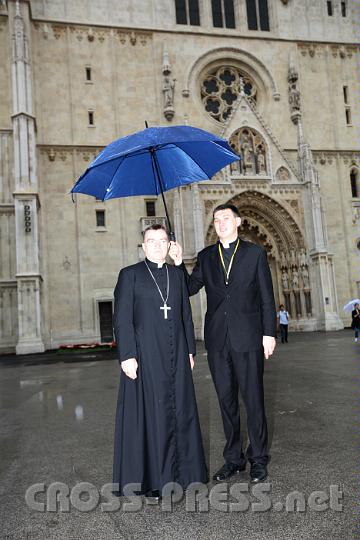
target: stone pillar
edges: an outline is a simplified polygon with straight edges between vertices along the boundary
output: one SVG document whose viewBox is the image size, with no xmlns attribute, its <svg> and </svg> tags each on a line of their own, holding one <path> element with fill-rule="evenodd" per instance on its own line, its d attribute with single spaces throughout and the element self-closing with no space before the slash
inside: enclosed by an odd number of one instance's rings
<svg viewBox="0 0 360 540">
<path fill-rule="evenodd" d="M 15 190 L 13 194 L 15 207 L 16 245 L 16 273 L 18 296 L 18 319 L 19 333 L 16 348 L 17 354 L 25 354 L 43 352 L 44 348 L 41 333 L 41 300 L 40 290 L 41 280 L 39 260 L 39 245 L 38 214 L 39 206 L 36 161 L 35 119 L 33 115 L 31 69 L 27 37 L 25 28 L 24 17 L 29 24 L 29 8 L 27 2 L 21 5 L 17 0 L 15 4 L 9 4 L 9 22 L 12 33 L 12 89 L 13 111 L 12 117 L 14 150 L 14 178 Z"/>
<path fill-rule="evenodd" d="M 199 189 L 198 185 L 195 182 L 192 186 L 193 215 L 194 221 L 194 229 L 195 249 L 197 253 L 204 248 L 204 220 L 203 222 L 204 211 L 200 196 Z"/>
<path fill-rule="evenodd" d="M 308 233 L 309 254 L 311 263 L 309 268 L 314 292 L 313 299 L 314 308 L 313 313 L 317 320 L 317 330 L 337 330 L 343 328 L 343 324 L 337 312 L 338 308 L 336 294 L 334 270 L 332 263 L 332 256 L 328 251 L 328 244 L 324 211 L 322 207 L 319 178 L 313 163 L 311 148 L 304 140 L 302 129 L 301 111 L 296 111 L 291 116 L 298 129 L 298 147 L 300 168 L 304 183 L 304 192 L 303 190 L 306 229 Z"/>
</svg>

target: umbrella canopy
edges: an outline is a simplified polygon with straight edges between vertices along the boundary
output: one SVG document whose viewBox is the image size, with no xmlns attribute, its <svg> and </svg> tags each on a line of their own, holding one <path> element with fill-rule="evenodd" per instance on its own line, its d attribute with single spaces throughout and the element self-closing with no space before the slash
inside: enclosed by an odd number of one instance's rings
<svg viewBox="0 0 360 540">
<path fill-rule="evenodd" d="M 344 304 L 343 310 L 346 312 L 351 313 L 353 310 L 356 303 L 360 305 L 360 299 L 357 298 L 352 300 L 345 305 Z"/>
<path fill-rule="evenodd" d="M 220 169 L 234 161 L 240 159 L 238 155 L 234 153 L 226 141 L 206 131 L 188 126 L 149 128 L 117 140 L 108 145 L 94 160 L 72 188 L 71 193 L 82 193 L 94 196 L 99 199 L 105 200 L 113 198 L 142 195 L 158 195 L 162 192 L 184 185 L 203 180 L 208 180 Z"/>
</svg>

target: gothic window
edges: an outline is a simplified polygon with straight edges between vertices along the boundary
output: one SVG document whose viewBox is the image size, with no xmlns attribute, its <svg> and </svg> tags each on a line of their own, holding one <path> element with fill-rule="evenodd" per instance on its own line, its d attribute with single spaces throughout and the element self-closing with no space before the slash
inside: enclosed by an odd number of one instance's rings
<svg viewBox="0 0 360 540">
<path fill-rule="evenodd" d="M 233 174 L 249 175 L 268 175 L 268 168 L 266 152 L 266 145 L 262 136 L 256 131 L 247 127 L 242 127 L 230 136 L 229 144 L 237 154 L 241 156 L 241 160 L 237 162 L 232 163 L 230 167 Z"/>
<path fill-rule="evenodd" d="M 352 169 L 350 173 L 350 177 L 351 189 L 352 197 L 355 198 L 359 197 L 359 175 L 357 170 L 356 169 Z"/>
<path fill-rule="evenodd" d="M 200 26 L 199 4 L 199 0 L 175 0 L 176 20 L 176 24 L 188 24 L 196 26 Z"/>
<path fill-rule="evenodd" d="M 211 0 L 213 21 L 213 26 L 218 27 L 235 28 L 234 0 Z"/>
<path fill-rule="evenodd" d="M 270 30 L 269 23 L 268 4 L 267 0 L 246 0 L 248 27 L 251 30 L 257 30 L 268 31 Z"/>
<path fill-rule="evenodd" d="M 219 122 L 225 122 L 231 113 L 234 103 L 237 99 L 241 91 L 245 93 L 251 101 L 253 105 L 256 105 L 257 95 L 257 89 L 250 77 L 239 69 L 232 66 L 223 66 L 213 70 L 207 74 L 202 83 L 201 88 L 201 98 L 206 111 Z"/>
</svg>

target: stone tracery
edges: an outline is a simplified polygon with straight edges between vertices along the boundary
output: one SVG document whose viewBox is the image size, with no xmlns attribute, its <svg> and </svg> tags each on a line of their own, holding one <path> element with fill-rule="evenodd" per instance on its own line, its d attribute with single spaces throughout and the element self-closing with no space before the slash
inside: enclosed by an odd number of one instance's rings
<svg viewBox="0 0 360 540">
<path fill-rule="evenodd" d="M 242 91 L 255 106 L 257 99 L 257 89 L 253 81 L 245 72 L 234 66 L 221 66 L 207 73 L 201 84 L 201 98 L 206 111 L 215 119 L 220 122 L 225 122 L 230 115 L 234 104 Z"/>
</svg>

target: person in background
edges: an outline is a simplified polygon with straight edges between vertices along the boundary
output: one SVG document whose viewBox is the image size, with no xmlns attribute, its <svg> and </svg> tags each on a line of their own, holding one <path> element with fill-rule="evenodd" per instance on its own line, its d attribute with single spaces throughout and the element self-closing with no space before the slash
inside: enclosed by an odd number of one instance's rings
<svg viewBox="0 0 360 540">
<path fill-rule="evenodd" d="M 352 312 L 352 322 L 351 326 L 352 328 L 355 332 L 354 341 L 356 342 L 358 341 L 360 322 L 360 317 L 359 304 L 355 302 L 354 306 L 354 310 Z"/>
<path fill-rule="evenodd" d="M 288 343 L 288 330 L 289 318 L 289 314 L 285 309 L 283 304 L 282 303 L 279 307 L 279 311 L 277 315 L 280 329 L 281 338 L 281 342 L 284 343 L 284 342 Z"/>
</svg>

